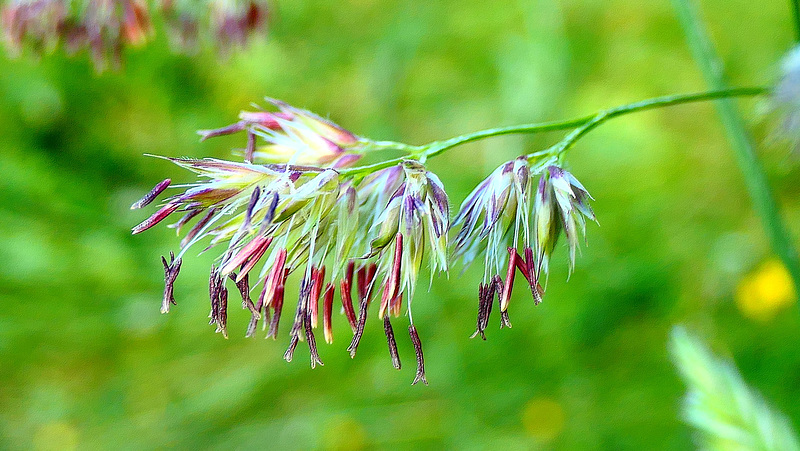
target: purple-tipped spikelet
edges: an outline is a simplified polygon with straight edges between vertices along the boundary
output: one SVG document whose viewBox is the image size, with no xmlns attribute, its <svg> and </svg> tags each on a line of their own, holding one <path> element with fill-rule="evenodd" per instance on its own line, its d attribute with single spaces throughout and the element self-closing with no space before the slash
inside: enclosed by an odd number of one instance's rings
<svg viewBox="0 0 800 451">
<path fill-rule="evenodd" d="M 269 151 L 280 145 L 295 146 L 291 152 L 270 152 L 272 163 L 258 164 L 207 159 L 167 159 L 205 179 L 182 187 L 185 191 L 165 198 L 156 212 L 131 231 L 141 233 L 179 212 L 184 216 L 171 225 L 179 234 L 187 229 L 177 256 L 164 261 L 166 286 L 162 311 L 166 312 L 174 302 L 173 287 L 183 257 L 189 248 L 203 240 L 205 249 L 222 248 L 210 274 L 211 323 L 227 338 L 228 278 L 235 286 L 252 318 L 245 334 L 253 337 L 260 322 L 268 337 L 277 338 L 283 311 L 286 286 L 289 276 L 299 271 L 299 296 L 289 328 L 289 346 L 283 358 L 291 362 L 299 342 L 307 343 L 312 366 L 322 365 L 317 346 L 316 329 L 321 326 L 326 344 L 333 341 L 333 309 L 337 298 L 353 336 L 348 351 L 354 357 L 363 333 L 373 294 L 381 293 L 377 313 L 383 324 L 394 366 L 401 367 L 390 316 L 401 316 L 404 296 L 410 324 L 409 333 L 417 358 L 417 374 L 413 383 L 425 380 L 422 346 L 410 312 L 417 277 L 426 253 L 433 273 L 447 269 L 447 232 L 449 228 L 449 201 L 440 180 L 414 159 L 361 177 L 346 177 L 337 172 L 337 162 L 350 153 L 360 139 L 334 124 L 279 102 L 280 112 L 243 114 L 244 125 L 204 133 L 204 137 L 244 130 L 265 134 Z M 155 200 L 172 182 L 165 179 L 131 208 L 142 208 Z M 322 148 L 312 146 L 323 141 L 335 145 Z"/>
<path fill-rule="evenodd" d="M 537 263 L 536 268 L 537 273 L 548 273 L 549 260 L 561 232 L 565 234 L 569 248 L 570 274 L 574 269 L 575 260 L 578 243 L 578 229 L 585 236 L 585 227 L 587 219 L 597 222 L 595 216 L 588 202 L 592 198 L 580 182 L 570 173 L 556 166 L 548 166 L 540 179 L 537 191 L 535 205 Z"/>
<path fill-rule="evenodd" d="M 354 164 L 361 156 L 359 152 L 366 141 L 337 125 L 310 112 L 297 108 L 275 99 L 266 99 L 280 111 L 241 112 L 239 121 L 223 128 L 199 131 L 202 140 L 224 135 L 245 131 L 247 136 L 247 143 L 244 154 L 245 161 L 264 163 L 286 162 L 301 165 L 330 166 L 338 169 Z M 259 146 L 258 138 L 265 142 Z"/>
<path fill-rule="evenodd" d="M 519 157 L 500 166 L 466 198 L 453 222 L 453 228 L 459 229 L 454 242 L 454 257 L 461 259 L 466 268 L 483 252 L 484 256 L 484 279 L 478 289 L 478 318 L 474 337 L 479 335 L 484 338 L 495 297 L 501 314 L 501 327 L 511 327 L 507 311 L 517 272 L 521 274 L 528 284 L 535 304 L 539 304 L 544 294 L 542 275 L 547 276 L 549 259 L 561 230 L 565 231 L 569 241 L 571 269 L 574 263 L 578 226 L 584 231 L 586 218 L 595 219 L 587 201 L 590 197 L 581 184 L 569 173 L 555 166 L 531 166 L 525 157 Z M 537 189 L 534 185 L 534 178 L 542 172 Z M 532 222 L 535 226 L 531 232 Z"/>
<path fill-rule="evenodd" d="M 407 160 L 400 166 L 402 174 L 397 167 L 387 169 L 375 174 L 360 193 L 368 213 L 369 236 L 374 236 L 369 243 L 368 260 L 376 259 L 376 274 L 382 276 L 381 296 L 378 315 L 384 322 L 384 328 L 395 367 L 399 369 L 400 362 L 396 352 L 390 316 L 398 317 L 402 312 L 403 296 L 407 298 L 406 309 L 410 323 L 409 331 L 417 356 L 417 375 L 413 383 L 422 381 L 426 384 L 421 344 L 413 322 L 411 307 L 417 280 L 425 252 L 429 255 L 431 274 L 447 270 L 447 232 L 449 228 L 449 202 L 441 182 L 436 175 L 426 170 L 419 162 Z M 384 205 L 376 217 L 368 210 L 376 205 Z M 351 355 L 355 354 L 359 342 L 355 338 L 350 348 Z M 390 191 L 387 203 L 383 200 Z M 361 316 L 367 313 L 362 309 Z"/>
</svg>

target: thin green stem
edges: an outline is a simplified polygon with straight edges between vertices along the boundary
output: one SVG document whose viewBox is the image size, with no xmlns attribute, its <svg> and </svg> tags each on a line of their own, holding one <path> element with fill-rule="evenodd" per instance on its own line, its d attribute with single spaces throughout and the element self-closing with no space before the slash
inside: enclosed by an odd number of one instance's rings
<svg viewBox="0 0 800 451">
<path fill-rule="evenodd" d="M 796 40 L 800 43 L 800 0 L 790 0 L 791 7 L 792 11 L 792 15 L 796 36 Z"/>
<path fill-rule="evenodd" d="M 488 129 L 421 146 L 405 146 L 406 150 L 412 150 L 408 156 L 396 158 L 368 165 L 341 170 L 341 174 L 350 176 L 368 173 L 396 165 L 407 159 L 424 159 L 435 156 L 455 147 L 471 142 L 492 137 L 514 134 L 532 134 L 550 131 L 576 129 L 559 145 L 564 144 L 565 148 L 559 151 L 567 150 L 578 139 L 608 119 L 637 112 L 687 103 L 697 102 L 723 98 L 757 96 L 767 92 L 767 88 L 757 87 L 723 89 L 696 93 L 672 95 L 653 98 L 600 111 L 590 115 L 562 121 L 553 121 L 518 125 Z M 391 143 L 383 148 L 393 148 L 403 150 L 399 144 Z M 530 154 L 536 156 L 553 153 L 549 151 Z"/>
<path fill-rule="evenodd" d="M 787 229 L 781 218 L 778 207 L 768 183 L 767 177 L 756 155 L 755 146 L 734 103 L 727 99 L 716 101 L 717 110 L 743 175 L 746 186 L 757 213 L 760 217 L 765 231 L 768 236 L 774 251 L 782 260 L 792 277 L 796 289 L 800 288 L 800 259 Z M 715 90 L 725 89 L 727 83 L 724 74 L 724 67 L 710 39 L 698 12 L 691 0 L 672 0 L 678 17 L 686 35 L 688 44 L 707 83 Z"/>
<path fill-rule="evenodd" d="M 592 119 L 577 128 L 551 149 L 551 153 L 561 155 L 572 147 L 578 140 L 589 132 L 603 123 L 613 118 L 636 112 L 673 105 L 717 99 L 727 99 L 737 96 L 747 96 L 763 94 L 767 92 L 767 88 L 736 88 L 732 89 L 723 89 L 701 93 L 660 97 L 597 112 Z"/>
<path fill-rule="evenodd" d="M 551 148 L 548 152 L 554 155 L 561 156 L 569 149 L 582 137 L 588 133 L 588 132 L 597 127 L 610 118 L 609 111 L 601 111 L 589 121 L 574 130 L 561 141 Z"/>
<path fill-rule="evenodd" d="M 672 95 L 653 98 L 600 111 L 590 115 L 563 121 L 556 121 L 497 128 L 485 130 L 439 142 L 435 142 L 428 145 L 429 150 L 426 155 L 432 157 L 452 148 L 466 143 L 490 137 L 512 134 L 528 134 L 559 130 L 571 129 L 577 127 L 582 128 L 592 123 L 600 116 L 608 116 L 599 123 L 590 126 L 581 135 L 608 119 L 626 114 L 675 105 L 719 98 L 760 95 L 766 92 L 765 88 L 756 87 L 754 88 L 738 88 L 687 94 Z"/>
<path fill-rule="evenodd" d="M 517 125 L 483 130 L 469 134 L 456 137 L 443 141 L 434 142 L 425 147 L 429 149 L 426 153 L 426 157 L 433 157 L 455 147 L 471 142 L 493 137 L 514 134 L 532 134 L 550 131 L 565 130 L 574 128 L 583 124 L 592 119 L 594 115 L 562 121 L 554 121 L 539 123 Z"/>
<path fill-rule="evenodd" d="M 409 153 L 417 153 L 424 149 L 419 146 L 414 146 L 402 143 L 391 141 L 371 141 L 365 139 L 359 142 L 362 152 L 366 153 L 385 150 L 394 150 Z"/>
<path fill-rule="evenodd" d="M 413 159 L 413 157 L 407 156 L 400 157 L 382 161 L 377 163 L 362 166 L 339 170 L 339 173 L 346 176 L 352 176 L 371 173 L 383 169 L 397 165 L 408 159 Z"/>
</svg>

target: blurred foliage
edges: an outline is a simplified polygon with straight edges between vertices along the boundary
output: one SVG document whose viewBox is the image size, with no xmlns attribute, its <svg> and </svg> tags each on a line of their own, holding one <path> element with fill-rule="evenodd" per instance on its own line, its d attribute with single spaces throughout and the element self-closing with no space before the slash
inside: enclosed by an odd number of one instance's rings
<svg viewBox="0 0 800 451">
<path fill-rule="evenodd" d="M 683 410 L 686 421 L 698 431 L 697 440 L 700 449 L 717 451 L 758 450 L 795 451 L 800 450 L 800 445 L 789 421 L 779 412 L 774 411 L 760 395 L 746 384 L 733 363 L 714 356 L 697 337 L 690 335 L 683 327 L 677 326 L 671 334 L 670 346 L 675 363 L 688 387 Z"/>
<path fill-rule="evenodd" d="M 237 137 L 199 144 L 194 130 L 229 124 L 240 110 L 267 95 L 325 114 L 356 133 L 374 138 L 420 143 L 490 126 L 576 116 L 604 107 L 662 94 L 704 89 L 668 1 L 574 0 L 412 2 L 408 0 L 276 1 L 269 39 L 221 61 L 212 49 L 191 57 L 173 55 L 155 17 L 156 40 L 145 48 L 126 51 L 123 71 L 95 76 L 89 56 L 0 59 L 0 320 L 0 448 L 244 448 L 270 445 L 285 449 L 324 448 L 687 449 L 692 437 L 676 413 L 682 387 L 669 362 L 665 346 L 671 323 L 685 322 L 726 344 L 746 379 L 794 421 L 800 421 L 800 354 L 796 353 L 800 324 L 796 307 L 782 303 L 778 313 L 755 321 L 737 298 L 740 284 L 772 256 L 710 104 L 697 104 L 643 113 L 604 125 L 573 148 L 568 167 L 592 193 L 601 227 L 589 226 L 588 243 L 568 284 L 565 248 L 556 251 L 546 301 L 535 309 L 528 293 L 520 287 L 509 308 L 514 329 L 489 329 L 487 342 L 467 339 L 474 327 L 481 267 L 437 279 L 429 294 L 421 286 L 415 301 L 415 320 L 425 347 L 430 387 L 408 386 L 414 372 L 411 343 L 399 340 L 403 371 L 392 370 L 381 326 L 371 317 L 356 360 L 349 359 L 346 319 L 335 318 L 335 344 L 320 346 L 325 367 L 310 370 L 302 347 L 292 364 L 280 360 L 287 342 L 217 336 L 206 322 L 209 255 L 186 259 L 176 286 L 177 305 L 168 316 L 159 314 L 163 272 L 158 257 L 177 247 L 177 238 L 164 227 L 133 238 L 128 232 L 143 216 L 127 207 L 159 180 L 189 181 L 191 176 L 145 154 L 228 157 Z M 735 86 L 772 82 L 781 56 L 791 44 L 790 12 L 786 3 L 708 0 L 701 4 Z M 508 137 L 471 144 L 430 161 L 456 204 L 498 164 L 517 155 L 552 144 L 559 135 Z M 764 144 L 759 150 L 792 233 L 800 234 L 800 169 L 786 149 Z M 741 101 L 755 135 L 763 144 L 771 127 L 755 114 L 757 101 Z M 249 314 L 232 310 L 230 331 L 244 331 Z"/>
</svg>

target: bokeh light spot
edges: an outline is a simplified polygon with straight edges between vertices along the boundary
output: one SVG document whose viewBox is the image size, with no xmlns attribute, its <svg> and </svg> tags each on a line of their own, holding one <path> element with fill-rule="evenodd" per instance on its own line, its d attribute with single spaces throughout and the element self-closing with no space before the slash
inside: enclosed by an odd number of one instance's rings
<svg viewBox="0 0 800 451">
<path fill-rule="evenodd" d="M 565 422 L 565 414 L 560 404 L 554 400 L 547 398 L 534 398 L 527 403 L 522 412 L 522 422 L 526 432 L 531 436 L 541 441 L 546 442 L 552 441 L 562 432 Z"/>
<path fill-rule="evenodd" d="M 38 428 L 33 437 L 33 448 L 37 450 L 57 450 L 64 451 L 77 449 L 79 435 L 77 429 L 73 426 L 64 422 L 47 423 Z"/>
<path fill-rule="evenodd" d="M 366 433 L 363 426 L 358 422 L 350 417 L 338 416 L 328 421 L 324 431 L 323 440 L 323 445 L 324 449 L 333 450 L 357 450 L 364 449 L 366 445 Z"/>
</svg>

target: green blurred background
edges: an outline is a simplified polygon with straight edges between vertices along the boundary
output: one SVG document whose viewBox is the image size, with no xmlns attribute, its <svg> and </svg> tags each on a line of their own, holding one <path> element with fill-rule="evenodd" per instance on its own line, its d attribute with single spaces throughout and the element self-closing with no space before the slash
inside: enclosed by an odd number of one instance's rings
<svg viewBox="0 0 800 451">
<path fill-rule="evenodd" d="M 413 352 L 402 319 L 397 324 L 403 370 L 392 370 L 381 326 L 371 317 L 356 360 L 348 357 L 349 332 L 343 317 L 335 318 L 335 344 L 320 346 L 325 366 L 311 371 L 302 345 L 291 365 L 280 359 L 289 340 L 243 339 L 249 313 L 231 308 L 229 341 L 208 327 L 207 277 L 212 255 L 186 259 L 175 290 L 178 304 L 169 315 L 159 315 L 163 276 L 160 258 L 179 242 L 165 226 L 134 237 L 129 230 L 149 213 L 127 207 L 159 180 L 192 181 L 190 174 L 145 154 L 224 158 L 243 143 L 242 135 L 199 144 L 194 130 L 227 125 L 250 103 L 270 95 L 330 117 L 359 135 L 419 144 L 486 127 L 571 117 L 646 97 L 705 89 L 668 0 L 452 1 L 296 0 L 274 3 L 270 37 L 225 60 L 208 50 L 192 57 L 171 54 L 159 20 L 154 42 L 127 52 L 124 70 L 96 75 L 87 55 L 0 60 L 0 449 L 230 448 L 688 449 L 693 439 L 678 413 L 683 389 L 665 350 L 670 326 L 684 322 L 738 361 L 745 379 L 800 425 L 800 316 L 780 266 L 775 264 L 711 104 L 680 106 L 617 119 L 581 140 L 568 160 L 570 169 L 598 200 L 593 204 L 601 226 L 589 225 L 587 245 L 568 284 L 565 248 L 557 250 L 545 302 L 536 308 L 524 289 L 515 293 L 510 312 L 514 328 L 500 331 L 493 316 L 487 342 L 468 338 L 474 329 L 480 266 L 437 279 L 430 292 L 420 289 L 415 300 L 415 318 L 425 349 L 430 387 L 408 385 L 413 378 Z M 705 0 L 701 6 L 735 85 L 770 83 L 792 39 L 788 1 Z M 448 189 L 454 207 L 500 162 L 554 143 L 559 134 L 529 138 L 507 136 L 462 147 L 429 162 Z M 800 169 L 785 147 L 764 145 L 759 150 L 790 228 L 800 235 Z M 766 143 L 770 128 L 755 100 L 740 103 L 758 142 Z"/>
</svg>

